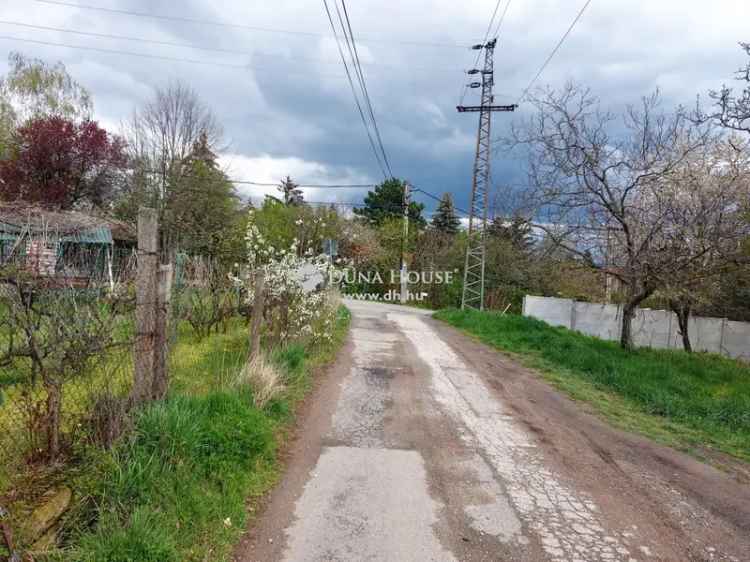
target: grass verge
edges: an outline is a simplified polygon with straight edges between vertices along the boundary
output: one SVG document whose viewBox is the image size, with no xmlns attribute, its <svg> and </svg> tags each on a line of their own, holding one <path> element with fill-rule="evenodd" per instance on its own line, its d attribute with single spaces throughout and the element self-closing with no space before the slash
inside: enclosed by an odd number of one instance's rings
<svg viewBox="0 0 750 562">
<path fill-rule="evenodd" d="M 643 348 L 628 353 L 615 342 L 605 341 L 563 328 L 553 327 L 541 321 L 521 316 L 451 309 L 438 312 L 435 317 L 476 337 L 485 343 L 511 354 L 522 363 L 539 371 L 548 380 L 573 398 L 590 404 L 618 427 L 641 433 L 671 446 L 702 456 L 714 449 L 750 462 L 750 365 L 713 354 L 697 353 L 690 354 L 676 350 L 658 350 Z"/>
<path fill-rule="evenodd" d="M 80 475 L 69 483 L 80 499 L 82 489 L 87 494 L 68 518 L 68 543 L 74 545 L 59 554 L 59 560 L 124 562 L 228 560 L 233 546 L 245 528 L 252 501 L 270 489 L 279 477 L 280 468 L 276 453 L 285 436 L 296 405 L 311 385 L 311 375 L 315 369 L 333 358 L 348 330 L 349 311 L 340 308 L 332 341 L 311 347 L 293 345 L 273 353 L 272 359 L 284 374 L 286 391 L 262 409 L 254 407 L 249 387 L 236 388 L 225 381 L 246 350 L 246 329 L 239 323 L 231 327 L 229 333 L 194 342 L 181 338 L 172 370 L 173 386 L 169 398 L 144 409 L 134 422 L 134 431 L 110 452 L 88 450 Z M 197 360 L 192 362 L 178 352 L 192 350 Z"/>
</svg>

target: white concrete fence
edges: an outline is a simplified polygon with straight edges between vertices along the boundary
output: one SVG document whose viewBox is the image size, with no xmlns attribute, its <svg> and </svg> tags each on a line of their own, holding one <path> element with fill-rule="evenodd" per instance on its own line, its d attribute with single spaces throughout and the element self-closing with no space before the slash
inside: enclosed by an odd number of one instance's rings
<svg viewBox="0 0 750 562">
<path fill-rule="evenodd" d="M 560 326 L 586 334 L 608 340 L 619 340 L 621 331 L 622 307 L 618 305 L 578 302 L 573 300 L 548 297 L 524 296 L 523 315 L 536 318 L 555 326 Z M 731 357 L 750 360 L 750 323 L 731 321 L 719 318 L 690 317 L 689 332 L 693 350 L 719 353 Z M 682 349 L 682 341 L 679 333 L 676 315 L 669 311 L 645 309 L 638 309 L 632 325 L 634 343 L 638 346 L 661 348 Z"/>
</svg>

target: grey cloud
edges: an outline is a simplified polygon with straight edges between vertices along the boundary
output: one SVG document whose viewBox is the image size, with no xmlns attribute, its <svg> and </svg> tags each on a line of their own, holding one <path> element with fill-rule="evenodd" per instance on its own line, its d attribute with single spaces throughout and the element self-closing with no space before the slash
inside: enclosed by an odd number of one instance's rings
<svg viewBox="0 0 750 562">
<path fill-rule="evenodd" d="M 242 50 L 245 56 L 0 27 L 1 34 L 67 43 L 250 66 L 245 70 L 194 65 L 2 41 L 3 46 L 52 60 L 61 59 L 94 94 L 97 115 L 109 124 L 118 122 L 149 97 L 152 88 L 176 77 L 190 83 L 223 121 L 233 152 L 251 158 L 266 154 L 278 159 L 293 157 L 322 164 L 334 172 L 352 169 L 362 177 L 380 177 L 346 81 L 328 76 L 344 74 L 331 39 L 124 16 L 11 0 L 0 7 L 0 18 L 37 24 Z M 404 45 L 398 41 L 469 44 L 481 41 L 495 0 L 414 0 L 407 2 L 364 0 L 348 5 L 357 36 L 378 41 L 361 41 L 363 58 L 376 64 L 365 66 L 370 92 L 394 172 L 433 192 L 453 190 L 458 206 L 467 207 L 477 122 L 475 115 L 459 115 L 454 111 L 461 85 L 468 78 L 461 73 L 473 63 L 474 52 L 465 49 Z M 602 101 L 616 110 L 661 86 L 666 105 L 691 102 L 697 94 L 731 80 L 732 73 L 744 60 L 735 42 L 750 39 L 745 23 L 750 20 L 750 3 L 743 0 L 725 0 L 708 5 L 700 0 L 634 0 L 630 2 L 594 2 L 538 83 L 558 85 L 571 78 L 589 84 Z M 532 78 L 583 2 L 531 0 L 511 3 L 502 31 L 496 59 L 498 102 L 512 103 Z M 251 26 L 306 31 L 328 35 L 330 31 L 321 3 L 286 0 L 267 2 L 188 0 L 178 3 L 166 0 L 103 0 L 95 5 L 134 11 L 169 14 L 196 19 L 229 21 Z M 518 155 L 497 152 L 493 165 L 495 184 L 523 183 Z M 498 115 L 493 124 L 494 135 L 501 135 L 528 110 L 522 107 L 516 115 Z M 466 102 L 475 103 L 475 93 Z"/>
</svg>

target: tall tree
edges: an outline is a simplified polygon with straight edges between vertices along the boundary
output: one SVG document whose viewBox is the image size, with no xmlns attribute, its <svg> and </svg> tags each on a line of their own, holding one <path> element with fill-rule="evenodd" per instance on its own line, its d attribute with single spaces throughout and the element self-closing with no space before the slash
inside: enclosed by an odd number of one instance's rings
<svg viewBox="0 0 750 562">
<path fill-rule="evenodd" d="M 123 174 L 126 164 L 126 157 L 122 140 L 110 135 L 95 122 L 85 121 L 78 124 L 61 117 L 39 117 L 31 120 L 13 134 L 12 157 L 0 162 L 0 198 L 7 201 L 22 200 L 65 209 L 83 205 L 103 207 L 109 204 Z"/>
<path fill-rule="evenodd" d="M 169 247 L 175 248 L 193 255 L 201 255 L 228 261 L 237 254 L 237 248 L 226 242 L 237 231 L 236 224 L 244 220 L 244 216 L 239 213 L 240 203 L 234 187 L 225 174 L 218 166 L 216 154 L 209 147 L 207 135 L 200 135 L 179 168 L 179 173 L 171 177 L 176 185 L 168 187 L 163 216 L 163 225 L 165 240 Z"/>
<path fill-rule="evenodd" d="M 663 187 L 665 180 L 670 177 L 685 159 L 706 145 L 707 132 L 695 126 L 682 112 L 667 113 L 660 111 L 658 93 L 643 99 L 639 107 L 628 107 L 620 126 L 616 126 L 614 115 L 601 109 L 599 102 L 588 90 L 569 83 L 560 91 L 549 90 L 533 100 L 537 112 L 520 130 L 514 129 L 514 142 L 528 148 L 528 170 L 540 220 L 538 224 L 556 244 L 619 280 L 624 290 L 621 343 L 624 348 L 632 348 L 633 340 L 631 327 L 638 305 L 663 285 L 665 274 L 670 271 L 682 271 L 696 259 L 695 253 L 687 248 L 685 252 L 664 252 L 664 246 L 671 244 L 670 208 L 674 199 Z"/>
<path fill-rule="evenodd" d="M 166 173 L 174 172 L 173 167 L 181 165 L 190 154 L 201 137 L 205 137 L 205 145 L 212 150 L 218 150 L 223 134 L 223 130 L 214 114 L 201 100 L 196 92 L 190 86 L 178 81 L 171 81 L 164 87 L 156 88 L 153 98 L 142 107 L 136 110 L 130 120 L 125 126 L 125 136 L 134 161 Z"/>
<path fill-rule="evenodd" d="M 365 205 L 363 208 L 354 209 L 355 214 L 362 217 L 372 224 L 379 226 L 389 219 L 403 216 L 404 200 L 404 181 L 392 178 L 376 186 L 375 191 L 369 191 L 364 201 Z M 410 201 L 408 211 L 410 222 L 420 228 L 425 226 L 426 222 L 422 214 L 425 205 Z"/>
<path fill-rule="evenodd" d="M 55 116 L 73 120 L 89 120 L 93 111 L 93 105 L 88 91 L 69 75 L 65 66 L 61 62 L 51 65 L 40 59 L 28 58 L 18 52 L 11 52 L 8 57 L 9 72 L 6 76 L 0 77 L 0 159 L 7 157 L 13 131 L 28 120 L 45 116 Z"/>
<path fill-rule="evenodd" d="M 528 221 L 520 217 L 516 216 L 509 220 L 502 217 L 495 217 L 488 227 L 488 234 L 492 237 L 497 239 L 506 241 L 519 251 L 525 253 L 529 251 L 534 243 L 531 227 Z"/>
<path fill-rule="evenodd" d="M 139 206 L 144 205 L 155 207 L 159 210 L 162 227 L 162 240 L 166 243 L 181 240 L 186 233 L 169 217 L 178 216 L 181 212 L 171 206 L 178 204 L 182 205 L 189 197 L 188 193 L 195 188 L 196 180 L 193 162 L 200 161 L 210 170 L 216 169 L 216 153 L 220 148 L 222 129 L 212 111 L 200 99 L 194 90 L 181 82 L 173 81 L 155 91 L 153 98 L 143 106 L 135 110 L 131 119 L 125 124 L 123 133 L 127 141 L 128 153 L 132 169 L 126 192 L 117 204 L 118 215 L 125 220 L 134 220 Z M 209 174 L 215 176 L 214 170 Z"/>
<path fill-rule="evenodd" d="M 293 206 L 302 204 L 304 201 L 303 193 L 297 184 L 293 182 L 290 176 L 288 176 L 283 180 L 282 180 L 277 189 L 282 194 L 284 203 Z"/>
<path fill-rule="evenodd" d="M 683 267 L 663 272 L 663 286 L 661 292 L 676 315 L 685 350 L 692 351 L 689 333 L 689 317 L 694 308 L 710 301 L 718 293 L 719 279 L 737 270 L 745 260 L 742 243 L 750 234 L 750 226 L 743 214 L 743 205 L 750 200 L 750 143 L 738 138 L 714 138 L 701 150 L 695 152 L 685 159 L 670 176 L 662 182 L 662 205 L 666 210 L 668 227 L 662 237 L 662 251 L 673 256 L 674 261 L 690 257 Z"/>
<path fill-rule="evenodd" d="M 452 196 L 448 191 L 442 195 L 432 219 L 431 224 L 432 228 L 441 233 L 448 235 L 453 235 L 458 232 L 460 225 L 460 221 L 456 214 Z"/>
</svg>

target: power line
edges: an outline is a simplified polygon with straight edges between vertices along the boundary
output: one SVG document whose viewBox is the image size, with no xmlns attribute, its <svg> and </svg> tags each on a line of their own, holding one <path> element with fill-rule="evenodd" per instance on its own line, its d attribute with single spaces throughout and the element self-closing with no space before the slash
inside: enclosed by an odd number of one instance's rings
<svg viewBox="0 0 750 562">
<path fill-rule="evenodd" d="M 76 8 L 83 10 L 96 11 L 115 14 L 146 18 L 220 27 L 250 30 L 252 31 L 312 37 L 330 37 L 322 33 L 252 26 L 224 21 L 199 19 L 186 17 L 135 11 L 80 4 L 58 0 L 33 0 L 38 3 Z M 370 38 L 361 38 L 362 41 L 381 43 L 444 48 L 466 48 L 466 46 L 453 43 L 425 42 Z"/>
<path fill-rule="evenodd" d="M 383 175 L 384 179 L 388 180 L 388 176 L 379 155 L 369 127 L 352 79 L 348 64 L 338 36 L 332 16 L 328 6 L 327 0 L 323 0 L 324 7 L 328 17 L 335 39 L 341 59 L 345 69 L 355 103 L 366 131 L 368 139 L 380 169 Z"/>
<path fill-rule="evenodd" d="M 496 28 L 491 37 L 499 38 L 499 33 L 508 11 L 510 5 L 513 0 L 508 0 L 506 4 L 500 19 Z"/>
<path fill-rule="evenodd" d="M 295 184 L 297 188 L 312 189 L 367 189 L 376 187 L 375 184 L 344 185 L 330 184 Z M 229 178 L 226 180 L 234 184 L 255 186 L 258 187 L 277 187 L 281 184 L 275 183 L 260 182 L 245 180 L 237 180 Z"/>
<path fill-rule="evenodd" d="M 379 184 L 310 184 L 303 183 L 299 184 L 295 184 L 298 188 L 309 189 L 366 189 L 377 188 Z M 250 180 L 227 178 L 227 182 L 240 185 L 247 185 L 255 187 L 271 187 L 275 188 L 279 186 L 279 183 L 262 182 L 254 180 Z M 420 188 L 414 188 L 413 192 L 422 194 L 436 201 L 440 202 L 441 198 L 430 192 Z M 144 170 L 146 173 L 159 175 L 165 173 L 160 170 Z M 454 209 L 462 214 L 469 215 L 468 211 L 454 205 Z M 342 203 L 339 204 L 354 206 L 367 205 L 364 203 Z M 327 204 L 335 202 L 320 202 L 317 204 Z M 309 204 L 316 204 L 313 202 L 305 201 Z"/>
<path fill-rule="evenodd" d="M 383 143 L 366 83 L 350 21 L 344 0 L 341 1 L 346 20 L 346 28 L 344 28 L 344 24 L 341 18 L 341 14 L 338 8 L 338 4 L 336 4 L 337 13 L 346 39 L 346 33 L 347 27 L 349 34 L 347 40 L 351 56 L 353 51 L 353 62 L 358 75 L 360 84 L 368 110 L 375 132 L 377 141 L 386 167 L 391 177 L 394 177 Z M 351 39 L 351 44 L 348 40 Z"/>
<path fill-rule="evenodd" d="M 337 189 L 361 189 L 377 187 L 377 184 L 295 184 L 297 187 L 304 188 Z M 278 187 L 280 183 L 261 182 L 254 180 L 248 180 L 227 178 L 227 181 L 231 183 L 256 186 L 261 187 Z M 158 175 L 163 175 L 165 172 L 161 170 L 148 169 L 146 170 L 138 170 L 144 173 Z M 190 176 L 190 174 L 183 174 L 183 176 Z"/>
<path fill-rule="evenodd" d="M 312 62 L 319 62 L 325 64 L 340 64 L 336 61 L 307 57 L 291 57 L 284 55 L 262 52 L 253 53 L 248 51 L 215 47 L 170 41 L 157 40 L 139 37 L 76 30 L 31 24 L 23 22 L 0 20 L 0 24 L 45 31 L 49 31 L 98 38 L 118 40 L 148 44 L 191 49 L 228 54 L 247 56 L 259 55 L 265 57 L 271 57 Z M 400 68 L 396 66 L 371 62 L 366 62 L 367 65 L 384 68 Z M 409 70 L 426 70 L 435 71 L 431 67 L 409 67 Z M 447 71 L 450 67 L 442 67 Z"/>
<path fill-rule="evenodd" d="M 176 62 L 181 62 L 211 66 L 236 69 L 259 68 L 248 64 L 243 65 L 183 58 L 173 57 L 113 49 L 109 49 L 86 46 L 73 45 L 62 43 L 22 38 L 0 35 L 0 40 L 5 40 L 50 46 L 91 51 L 109 54 L 113 54 Z M 339 79 L 343 76 L 335 76 Z"/>
<path fill-rule="evenodd" d="M 523 92 L 516 103 L 516 104 L 520 104 L 524 99 L 532 87 L 541 75 L 560 48 L 572 31 L 573 29 L 580 19 L 592 0 L 587 0 L 586 2 L 578 13 L 569 27 L 543 64 L 535 76 Z"/>
<path fill-rule="evenodd" d="M 431 193 L 419 188 L 415 188 L 413 192 L 418 192 L 423 194 L 439 202 L 443 201 L 441 198 Z M 454 210 L 458 211 L 464 215 L 469 216 L 470 214 L 469 212 L 462 209 L 454 205 Z"/>
</svg>

